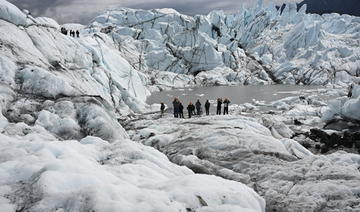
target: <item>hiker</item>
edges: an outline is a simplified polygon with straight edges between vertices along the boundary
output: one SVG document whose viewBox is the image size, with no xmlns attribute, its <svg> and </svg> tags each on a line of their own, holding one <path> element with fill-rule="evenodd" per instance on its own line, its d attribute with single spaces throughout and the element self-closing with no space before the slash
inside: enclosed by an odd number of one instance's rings
<svg viewBox="0 0 360 212">
<path fill-rule="evenodd" d="M 223 114 L 226 115 L 224 114 L 229 114 L 228 109 L 229 111 L 229 106 L 230 102 L 228 98 L 225 98 L 224 103 L 223 101 L 224 105 L 224 110 Z"/>
<path fill-rule="evenodd" d="M 76 34 L 77 38 L 79 38 L 79 35 L 80 33 L 77 29 Z"/>
<path fill-rule="evenodd" d="M 205 109 L 207 117 L 209 115 L 210 103 L 208 99 L 205 104 Z"/>
<path fill-rule="evenodd" d="M 200 117 L 201 113 L 201 104 L 199 99 L 198 99 L 195 105 L 196 107 L 197 115 L 199 115 Z"/>
<path fill-rule="evenodd" d="M 354 84 L 351 84 L 349 88 L 348 95 L 347 94 L 348 98 L 350 98 L 352 97 L 352 95 Z"/>
<path fill-rule="evenodd" d="M 161 104 L 160 108 L 161 112 L 161 116 L 162 118 L 165 110 L 165 105 L 162 101 Z"/>
<path fill-rule="evenodd" d="M 195 110 L 195 107 L 191 101 L 187 107 L 188 113 L 188 117 L 191 118 L 191 116 Z"/>
<path fill-rule="evenodd" d="M 222 100 L 223 99 L 219 98 L 217 100 L 217 110 L 216 114 L 219 115 L 221 115 L 221 112 Z"/>
<path fill-rule="evenodd" d="M 177 118 L 178 118 L 179 112 L 179 100 L 176 98 L 175 97 L 173 101 L 172 104 L 173 102 L 174 117 Z"/>
<path fill-rule="evenodd" d="M 61 33 L 65 35 L 67 35 L 68 31 L 67 32 L 66 28 L 62 27 L 61 29 Z"/>
<path fill-rule="evenodd" d="M 184 108 L 183 104 L 180 102 L 179 103 L 179 118 L 184 118 L 183 110 Z"/>
</svg>

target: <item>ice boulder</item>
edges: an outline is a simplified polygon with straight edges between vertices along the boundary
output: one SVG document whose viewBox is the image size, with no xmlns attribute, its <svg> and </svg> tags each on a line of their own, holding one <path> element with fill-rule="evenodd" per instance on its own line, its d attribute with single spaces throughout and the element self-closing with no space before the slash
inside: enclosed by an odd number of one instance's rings
<svg viewBox="0 0 360 212">
<path fill-rule="evenodd" d="M 10 3 L 4 0 L 0 0 L 0 19 L 10 22 L 16 25 L 26 26 L 27 24 L 27 19 L 26 15 L 22 12 L 17 7 Z"/>
</svg>

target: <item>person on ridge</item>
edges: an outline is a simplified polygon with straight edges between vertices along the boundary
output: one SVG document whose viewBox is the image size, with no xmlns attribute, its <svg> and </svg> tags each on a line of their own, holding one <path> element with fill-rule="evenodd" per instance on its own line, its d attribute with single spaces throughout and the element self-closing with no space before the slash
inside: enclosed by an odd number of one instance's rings
<svg viewBox="0 0 360 212">
<path fill-rule="evenodd" d="M 195 110 L 195 107 L 191 101 L 187 107 L 188 113 L 188 117 L 191 118 L 191 116 Z"/>
<path fill-rule="evenodd" d="M 162 118 L 165 110 L 165 105 L 162 101 L 161 104 L 160 108 L 161 112 L 161 116 Z"/>
<path fill-rule="evenodd" d="M 77 29 L 76 34 L 77 38 L 79 38 L 80 33 Z"/>
<path fill-rule="evenodd" d="M 183 104 L 180 102 L 179 103 L 179 118 L 184 118 L 183 110 L 184 108 Z"/>
<path fill-rule="evenodd" d="M 205 109 L 207 117 L 209 114 L 210 107 L 210 103 L 208 99 L 205 104 Z"/>
<path fill-rule="evenodd" d="M 200 117 L 201 113 L 201 104 L 199 99 L 198 99 L 195 105 L 196 107 L 197 115 L 199 115 Z"/>
<path fill-rule="evenodd" d="M 222 103 L 223 103 L 221 98 L 218 98 L 217 103 L 217 110 L 216 114 L 219 115 L 221 115 L 221 111 Z"/>
<path fill-rule="evenodd" d="M 179 100 L 176 98 L 175 97 L 172 103 L 173 104 L 174 116 L 176 118 L 178 118 L 179 112 Z"/>
<path fill-rule="evenodd" d="M 229 112 L 229 104 L 231 103 L 228 98 L 225 98 L 224 103 L 223 101 L 224 105 L 224 113 L 222 114 L 226 115 L 224 114 L 229 114 L 228 110 Z"/>
</svg>

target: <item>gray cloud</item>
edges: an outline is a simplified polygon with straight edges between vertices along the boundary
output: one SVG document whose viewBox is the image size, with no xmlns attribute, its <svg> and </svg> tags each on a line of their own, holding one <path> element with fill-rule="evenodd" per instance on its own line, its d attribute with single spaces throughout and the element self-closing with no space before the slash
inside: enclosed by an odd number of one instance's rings
<svg viewBox="0 0 360 212">
<path fill-rule="evenodd" d="M 169 8 L 173 8 L 182 13 L 190 15 L 201 14 L 206 14 L 212 10 L 223 10 L 227 12 L 235 12 L 243 5 L 247 7 L 257 2 L 254 0 L 221 0 L 223 1 L 215 0 L 34 0 L 8 0 L 22 9 L 27 9 L 35 16 L 47 16 L 56 19 L 59 23 L 76 22 L 86 24 L 100 12 L 110 8 L 122 7 L 126 7 L 140 9 Z M 281 4 L 285 2 L 299 2 L 302 0 L 272 0 L 277 4 Z M 267 3 L 271 0 L 264 0 Z"/>
</svg>

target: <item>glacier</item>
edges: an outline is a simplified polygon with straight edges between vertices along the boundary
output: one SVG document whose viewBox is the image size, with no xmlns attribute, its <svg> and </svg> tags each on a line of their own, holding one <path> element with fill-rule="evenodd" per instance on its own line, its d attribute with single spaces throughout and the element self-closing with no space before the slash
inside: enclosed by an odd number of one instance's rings
<svg viewBox="0 0 360 212">
<path fill-rule="evenodd" d="M 158 105 L 147 105 L 146 100 L 150 93 L 167 89 L 199 86 L 288 84 L 317 85 L 335 84 L 343 89 L 349 83 L 359 83 L 359 59 L 360 17 L 334 14 L 317 15 L 306 14 L 304 6 L 298 12 L 293 4 L 289 4 L 282 13 L 271 7 L 260 6 L 241 10 L 234 15 L 215 10 L 207 15 L 188 16 L 171 9 L 142 10 L 122 8 L 107 11 L 93 19 L 89 25 L 69 24 L 60 25 L 49 17 L 35 17 L 4 0 L 0 0 L 0 208 L 5 211 L 235 211 L 261 211 L 291 208 L 295 210 L 354 211 L 359 209 L 360 160 L 358 155 L 340 151 L 327 155 L 314 155 L 294 139 L 294 131 L 286 123 L 305 114 L 311 118 L 304 120 L 308 126 L 322 123 L 320 117 L 324 119 L 337 116 L 359 120 L 359 87 L 355 86 L 352 98 L 341 96 L 328 105 L 311 96 L 312 104 L 306 105 L 295 97 L 271 103 L 273 108 L 290 111 L 279 114 L 257 117 L 246 117 L 243 112 L 257 107 L 255 103 L 231 107 L 233 117 L 207 117 L 191 120 L 175 120 L 168 115 L 160 120 L 157 116 Z M 80 38 L 73 38 L 60 33 L 61 27 L 81 30 Z M 206 133 L 210 128 L 215 134 Z"/>
</svg>

